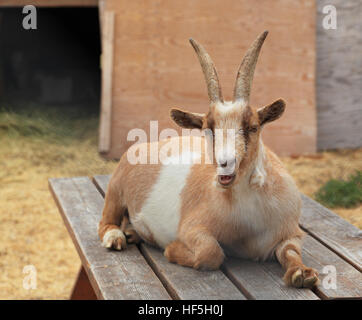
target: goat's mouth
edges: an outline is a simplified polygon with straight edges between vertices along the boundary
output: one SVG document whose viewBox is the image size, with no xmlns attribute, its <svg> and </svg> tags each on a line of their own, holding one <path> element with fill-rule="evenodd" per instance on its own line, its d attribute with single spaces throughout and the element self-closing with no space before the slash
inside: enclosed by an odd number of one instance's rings
<svg viewBox="0 0 362 320">
<path fill-rule="evenodd" d="M 218 175 L 218 180 L 219 184 L 223 186 L 224 187 L 230 186 L 234 181 L 235 179 L 235 175 Z"/>
</svg>

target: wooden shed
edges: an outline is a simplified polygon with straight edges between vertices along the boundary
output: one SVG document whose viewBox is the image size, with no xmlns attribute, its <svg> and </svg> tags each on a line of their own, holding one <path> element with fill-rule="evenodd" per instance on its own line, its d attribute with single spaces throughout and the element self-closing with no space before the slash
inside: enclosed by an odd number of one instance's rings
<svg viewBox="0 0 362 320">
<path fill-rule="evenodd" d="M 251 99 L 252 106 L 260 107 L 280 97 L 287 101 L 287 110 L 282 118 L 264 129 L 262 140 L 280 155 L 312 153 L 318 149 L 352 147 L 362 146 L 362 103 L 361 42 L 362 22 L 359 18 L 362 13 L 362 3 L 358 0 L 351 0 L 347 2 L 304 0 L 300 1 L 278 0 L 195 0 L 171 1 L 161 0 L 151 1 L 101 0 L 3 0 L 0 6 L 22 6 L 29 3 L 38 6 L 98 6 L 102 39 L 101 71 L 102 83 L 100 119 L 99 151 L 108 158 L 118 158 L 134 141 L 126 141 L 129 130 L 139 128 L 149 131 L 150 120 L 159 120 L 159 132 L 164 128 L 173 128 L 180 131 L 169 118 L 169 109 L 174 106 L 197 112 L 205 112 L 208 108 L 207 92 L 199 62 L 188 41 L 191 36 L 204 45 L 216 64 L 225 98 L 230 100 L 238 66 L 247 48 L 259 33 L 265 29 L 269 30 L 269 35 L 263 47 L 255 74 Z M 323 8 L 329 2 L 337 6 L 338 30 L 325 30 L 322 26 Z"/>
</svg>

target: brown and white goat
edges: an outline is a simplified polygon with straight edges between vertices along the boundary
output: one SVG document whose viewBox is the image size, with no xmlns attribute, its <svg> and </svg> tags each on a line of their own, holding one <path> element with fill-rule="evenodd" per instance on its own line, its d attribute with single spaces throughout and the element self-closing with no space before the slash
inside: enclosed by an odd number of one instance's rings
<svg viewBox="0 0 362 320">
<path fill-rule="evenodd" d="M 192 113 L 176 109 L 171 109 L 171 117 L 180 127 L 187 128 L 209 129 L 215 137 L 211 147 L 214 163 L 205 162 L 207 152 L 204 147 L 196 157 L 204 159 L 198 163 L 182 164 L 131 164 L 124 153 L 111 179 L 107 190 L 102 218 L 99 225 L 99 235 L 105 247 L 120 250 L 126 247 L 127 243 L 137 242 L 141 239 L 165 249 L 164 254 L 170 262 L 199 269 L 217 269 L 222 264 L 225 254 L 262 261 L 275 256 L 286 270 L 284 278 L 287 284 L 297 287 L 313 287 L 318 281 L 317 272 L 303 264 L 301 256 L 301 241 L 303 233 L 298 224 L 301 208 L 301 198 L 292 177 L 287 173 L 278 157 L 263 144 L 260 134 L 264 125 L 279 118 L 285 110 L 285 102 L 280 99 L 267 106 L 255 110 L 249 105 L 250 89 L 259 52 L 268 32 L 264 32 L 253 43 L 243 59 L 238 72 L 232 102 L 224 102 L 214 64 L 204 48 L 194 40 L 190 41 L 197 54 L 205 76 L 211 108 L 207 114 Z M 162 141 L 149 143 L 145 146 L 149 151 L 154 148 L 161 150 L 165 143 L 184 144 L 186 137 L 178 137 Z M 230 128 L 234 134 L 234 153 L 224 142 L 226 134 L 217 135 L 216 132 L 226 133 Z M 191 144 L 195 144 L 208 138 L 202 137 L 192 137 Z"/>
</svg>

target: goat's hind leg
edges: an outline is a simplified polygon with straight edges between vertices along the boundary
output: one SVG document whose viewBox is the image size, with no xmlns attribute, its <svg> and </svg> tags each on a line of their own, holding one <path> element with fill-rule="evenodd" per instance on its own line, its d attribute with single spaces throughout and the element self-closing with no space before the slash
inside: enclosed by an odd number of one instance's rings
<svg viewBox="0 0 362 320">
<path fill-rule="evenodd" d="M 99 224 L 98 229 L 98 233 L 104 247 L 111 249 L 121 250 L 126 248 L 127 244 L 126 237 L 123 230 L 121 229 L 120 224 L 124 225 L 127 221 L 126 212 L 126 206 L 122 202 L 121 195 L 117 188 L 110 182 L 107 191 L 105 199 L 105 203 L 104 208 L 102 214 L 102 218 Z"/>
<path fill-rule="evenodd" d="M 275 253 L 278 260 L 284 268 L 286 272 L 284 276 L 284 280 L 286 283 L 288 285 L 299 288 L 311 288 L 318 284 L 319 280 L 318 277 L 318 273 L 315 269 L 307 267 L 303 264 L 301 254 L 301 241 L 300 237 L 296 237 L 282 242 L 277 246 Z"/>
<path fill-rule="evenodd" d="M 195 260 L 195 256 L 193 252 L 182 242 L 179 240 L 175 240 L 168 245 L 165 250 L 164 253 L 169 262 L 178 264 L 189 267 L 193 267 Z"/>
<path fill-rule="evenodd" d="M 219 268 L 224 259 L 224 253 L 217 240 L 205 230 L 196 227 L 184 233 L 182 231 L 180 235 L 180 240 L 177 240 L 169 244 L 166 248 L 164 254 L 170 262 L 173 262 L 181 265 L 203 270 L 215 270 Z"/>
</svg>

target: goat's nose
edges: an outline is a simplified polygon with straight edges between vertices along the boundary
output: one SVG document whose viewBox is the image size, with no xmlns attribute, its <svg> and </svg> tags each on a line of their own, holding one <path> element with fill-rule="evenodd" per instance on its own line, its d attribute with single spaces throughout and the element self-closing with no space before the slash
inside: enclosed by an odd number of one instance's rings
<svg viewBox="0 0 362 320">
<path fill-rule="evenodd" d="M 218 164 L 220 167 L 224 168 L 231 165 L 235 163 L 236 159 L 234 158 L 226 158 L 224 157 L 219 159 Z"/>
<path fill-rule="evenodd" d="M 230 175 L 234 173 L 235 169 L 235 165 L 236 159 L 234 158 L 229 158 L 231 159 L 225 158 L 223 158 L 218 161 L 218 174 L 223 175 Z"/>
<path fill-rule="evenodd" d="M 224 168 L 227 166 L 227 161 L 224 161 L 220 163 L 220 165 L 223 169 Z"/>
</svg>

